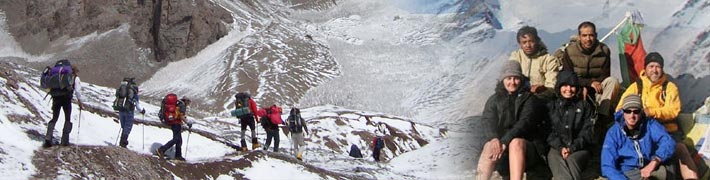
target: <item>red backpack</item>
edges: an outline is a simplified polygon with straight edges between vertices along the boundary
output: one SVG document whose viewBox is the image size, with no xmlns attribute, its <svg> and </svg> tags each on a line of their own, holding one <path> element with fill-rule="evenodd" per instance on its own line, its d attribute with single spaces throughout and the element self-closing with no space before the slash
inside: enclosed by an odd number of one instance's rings
<svg viewBox="0 0 710 180">
<path fill-rule="evenodd" d="M 178 106 L 178 98 L 176 94 L 171 93 L 167 95 L 166 95 L 163 101 L 163 103 L 161 107 L 161 111 L 160 115 L 162 115 L 161 120 L 168 124 L 179 124 L 181 123 L 180 116 L 180 109 Z"/>
<path fill-rule="evenodd" d="M 278 125 L 283 123 L 283 121 L 281 117 L 282 109 L 281 107 L 274 105 L 273 104 L 270 108 L 270 113 L 268 114 L 267 115 L 273 124 Z"/>
</svg>

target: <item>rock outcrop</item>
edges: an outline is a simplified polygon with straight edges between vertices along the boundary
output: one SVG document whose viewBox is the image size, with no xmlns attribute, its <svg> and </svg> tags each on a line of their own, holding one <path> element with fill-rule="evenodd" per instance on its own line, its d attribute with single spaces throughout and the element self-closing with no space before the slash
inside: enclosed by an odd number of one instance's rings
<svg viewBox="0 0 710 180">
<path fill-rule="evenodd" d="M 0 8 L 6 13 L 9 30 L 20 44 L 24 50 L 32 54 L 53 53 L 55 42 L 64 38 L 73 38 L 85 36 L 95 32 L 100 33 L 115 29 L 124 24 L 130 24 L 130 36 L 138 47 L 151 49 L 152 59 L 159 61 L 166 60 L 176 60 L 195 55 L 200 50 L 227 34 L 226 24 L 231 23 L 232 19 L 229 12 L 210 1 L 204 0 L 185 1 L 179 0 L 139 0 L 135 1 L 95 0 L 60 0 L 54 1 L 32 0 L 7 0 L 0 4 Z"/>
</svg>

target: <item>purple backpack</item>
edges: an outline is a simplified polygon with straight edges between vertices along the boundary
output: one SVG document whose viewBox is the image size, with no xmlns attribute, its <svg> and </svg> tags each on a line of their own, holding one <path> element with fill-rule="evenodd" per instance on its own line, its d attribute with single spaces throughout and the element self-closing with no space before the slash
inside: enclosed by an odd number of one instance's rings
<svg viewBox="0 0 710 180">
<path fill-rule="evenodd" d="M 50 89 L 50 91 L 65 90 L 69 91 L 73 90 L 74 78 L 73 72 L 69 61 L 65 59 L 56 62 L 54 67 L 46 67 L 41 76 L 40 81 L 40 87 L 44 89 Z"/>
</svg>

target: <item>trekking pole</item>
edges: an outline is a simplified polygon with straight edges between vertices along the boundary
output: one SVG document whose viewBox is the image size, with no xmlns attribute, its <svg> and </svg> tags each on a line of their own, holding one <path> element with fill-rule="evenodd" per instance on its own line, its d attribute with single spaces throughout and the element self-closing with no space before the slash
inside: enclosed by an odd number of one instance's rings
<svg viewBox="0 0 710 180">
<path fill-rule="evenodd" d="M 118 142 L 120 135 L 122 131 L 122 128 L 120 128 L 117 135 L 116 140 L 114 145 L 117 146 L 118 146 Z"/>
<path fill-rule="evenodd" d="M 82 111 L 80 107 L 79 112 L 78 122 L 79 122 L 77 134 L 77 144 L 79 141 L 80 137 L 81 121 L 81 113 Z"/>
<path fill-rule="evenodd" d="M 184 157 L 188 157 L 185 155 L 187 155 L 189 142 L 190 137 L 191 133 L 191 128 L 187 131 L 189 132 L 188 135 L 186 142 L 185 152 L 184 155 L 185 153 Z"/>
<path fill-rule="evenodd" d="M 144 122 L 142 126 L 142 150 L 145 150 L 145 116 L 146 115 L 142 114 L 142 121 Z"/>
</svg>

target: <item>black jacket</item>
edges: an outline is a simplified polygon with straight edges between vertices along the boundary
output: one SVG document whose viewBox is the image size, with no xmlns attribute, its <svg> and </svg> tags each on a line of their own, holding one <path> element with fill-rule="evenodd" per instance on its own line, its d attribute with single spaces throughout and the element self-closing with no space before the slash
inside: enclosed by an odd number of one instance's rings
<svg viewBox="0 0 710 180">
<path fill-rule="evenodd" d="M 548 103 L 549 115 L 551 127 L 551 132 L 547 139 L 547 141 L 551 148 L 559 150 L 564 147 L 570 148 L 571 152 L 577 152 L 575 151 L 586 149 L 591 142 L 592 135 L 592 128 L 593 124 L 591 119 L 593 110 L 592 106 L 587 102 L 579 99 L 575 100 L 558 99 Z"/>
<path fill-rule="evenodd" d="M 594 111 L 593 106 L 587 101 L 581 100 L 581 85 L 575 73 L 568 71 L 563 71 L 558 74 L 558 78 L 555 89 L 558 98 L 552 101 L 547 104 L 548 111 L 548 115 L 551 131 L 547 139 L 547 143 L 553 148 L 560 150 L 564 147 L 568 148 L 573 152 L 585 149 L 592 143 L 592 129 L 593 125 L 592 118 Z M 566 99 L 561 96 L 560 91 L 560 87 L 565 84 L 572 85 L 577 87 L 577 94 L 572 99 Z"/>
<path fill-rule="evenodd" d="M 491 138 L 498 138 L 503 144 L 508 145 L 513 138 L 523 138 L 527 140 L 533 140 L 539 132 L 537 126 L 540 125 L 539 118 L 536 118 L 536 111 L 535 106 L 537 102 L 536 98 L 529 92 L 528 88 L 523 85 L 518 89 L 517 93 L 509 94 L 505 89 L 502 82 L 499 82 L 496 86 L 495 93 L 489 97 L 485 105 L 482 115 L 483 121 L 489 123 L 494 131 Z M 525 84 L 526 82 L 520 83 Z"/>
</svg>

